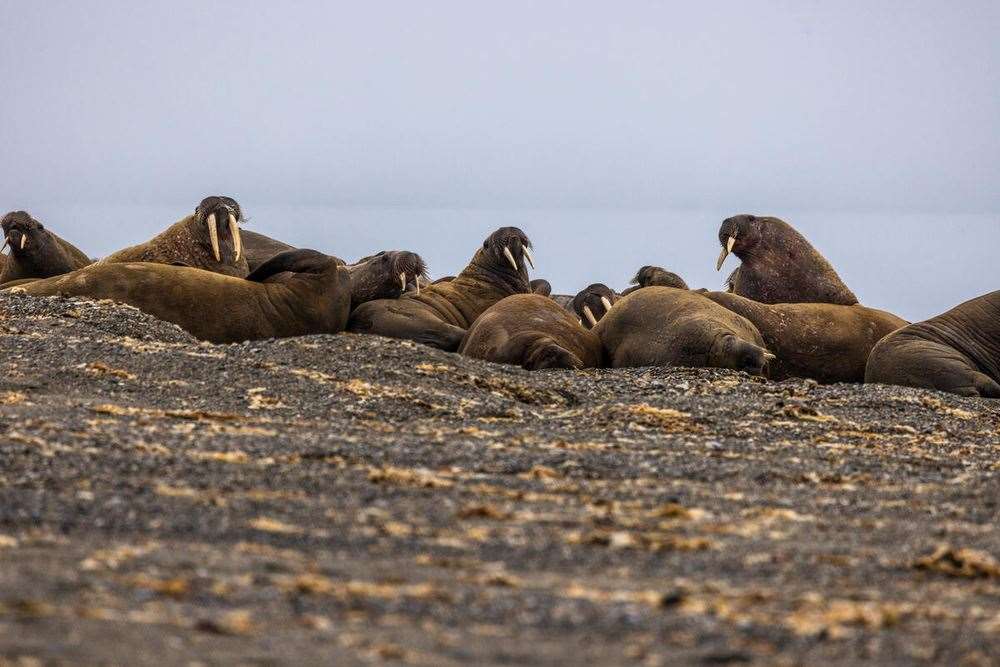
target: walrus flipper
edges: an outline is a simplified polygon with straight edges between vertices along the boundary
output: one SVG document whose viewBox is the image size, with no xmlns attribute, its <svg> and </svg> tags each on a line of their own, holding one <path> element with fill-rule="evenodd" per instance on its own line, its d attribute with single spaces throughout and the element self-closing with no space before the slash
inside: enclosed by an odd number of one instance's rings
<svg viewBox="0 0 1000 667">
<path fill-rule="evenodd" d="M 329 269 L 331 262 L 335 261 L 332 257 L 318 251 L 309 249 L 294 249 L 279 253 L 262 264 L 245 278 L 254 282 L 263 282 L 270 277 L 284 272 L 301 273 L 322 273 Z"/>
<path fill-rule="evenodd" d="M 526 349 L 522 363 L 522 367 L 528 370 L 553 369 L 579 369 L 584 367 L 584 363 L 577 355 L 558 344 L 555 340 L 547 336 L 543 336 L 532 342 Z"/>
</svg>

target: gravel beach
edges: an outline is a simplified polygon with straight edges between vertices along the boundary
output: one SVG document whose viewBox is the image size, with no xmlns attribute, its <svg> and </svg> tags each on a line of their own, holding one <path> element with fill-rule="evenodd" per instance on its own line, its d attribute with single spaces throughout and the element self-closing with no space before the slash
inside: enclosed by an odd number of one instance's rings
<svg viewBox="0 0 1000 667">
<path fill-rule="evenodd" d="M 667 664 L 994 663 L 1000 653 L 1000 403 L 894 387 L 771 382 L 728 371 L 668 368 L 536 373 L 474 361 L 405 342 L 347 334 L 225 345 L 201 344 L 176 327 L 119 305 L 2 293 L 0 300 L 0 665 L 346 664 Z"/>
</svg>

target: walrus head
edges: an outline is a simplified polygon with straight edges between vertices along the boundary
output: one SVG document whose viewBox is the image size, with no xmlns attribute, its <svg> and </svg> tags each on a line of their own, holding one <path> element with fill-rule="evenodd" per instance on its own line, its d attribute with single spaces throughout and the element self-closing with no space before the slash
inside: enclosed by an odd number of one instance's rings
<svg viewBox="0 0 1000 667">
<path fill-rule="evenodd" d="M 197 207 L 194 214 L 197 222 L 205 225 L 208 233 L 208 245 L 216 262 L 223 262 L 224 254 L 234 262 L 238 262 L 243 255 L 242 240 L 240 234 L 239 223 L 244 220 L 240 206 L 234 199 L 224 196 L 210 196 L 203 199 Z"/>
<path fill-rule="evenodd" d="M 631 283 L 640 287 L 658 286 L 667 287 L 671 287 L 679 289 L 689 289 L 688 285 L 681 277 L 674 273 L 657 266 L 646 265 L 640 268 L 634 277 L 632 278 Z"/>
<path fill-rule="evenodd" d="M 0 223 L 5 238 L 5 242 L 2 249 L 10 248 L 11 255 L 23 260 L 41 256 L 52 241 L 51 237 L 42 224 L 25 211 L 14 211 L 5 215 Z"/>
<path fill-rule="evenodd" d="M 537 279 L 530 281 L 530 285 L 532 293 L 539 294 L 543 296 L 550 296 L 552 291 L 551 283 L 544 279 Z"/>
<path fill-rule="evenodd" d="M 719 231 L 719 239 L 722 249 L 717 262 L 717 270 L 721 270 L 721 266 L 730 253 L 734 253 L 739 257 L 743 258 L 746 252 L 750 251 L 761 239 L 762 218 L 748 214 L 741 214 L 724 219 Z"/>
<path fill-rule="evenodd" d="M 583 326 L 588 329 L 593 328 L 598 322 L 607 313 L 618 298 L 617 294 L 606 285 L 599 283 L 590 285 L 576 295 L 571 303 Z"/>
<path fill-rule="evenodd" d="M 515 227 L 502 227 L 490 235 L 483 243 L 483 251 L 494 265 L 511 270 L 520 275 L 527 276 L 528 267 L 534 268 L 534 261 L 531 249 L 531 242 L 523 231 Z"/>
<path fill-rule="evenodd" d="M 410 285 L 419 295 L 421 282 L 427 279 L 427 267 L 422 258 L 415 253 L 404 251 L 383 251 L 361 259 L 346 267 L 351 274 L 352 294 L 352 308 L 365 302 L 380 299 L 395 299 L 402 295 Z"/>
</svg>

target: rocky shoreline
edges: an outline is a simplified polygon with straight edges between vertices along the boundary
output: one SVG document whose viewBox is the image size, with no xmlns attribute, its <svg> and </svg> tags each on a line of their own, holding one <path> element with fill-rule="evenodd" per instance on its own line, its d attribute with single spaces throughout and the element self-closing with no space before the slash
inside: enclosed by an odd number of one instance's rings
<svg viewBox="0 0 1000 667">
<path fill-rule="evenodd" d="M 115 304 L 2 294 L 0 300 L 3 370 L 0 393 L 0 664 L 344 664 L 392 662 L 419 664 L 598 664 L 912 662 L 990 663 L 1000 644 L 1000 538 L 997 530 L 1000 403 L 896 387 L 773 382 L 718 370 L 654 369 L 536 372 L 487 364 L 399 341 L 347 334 L 225 345 L 199 343 L 176 327 Z"/>
</svg>

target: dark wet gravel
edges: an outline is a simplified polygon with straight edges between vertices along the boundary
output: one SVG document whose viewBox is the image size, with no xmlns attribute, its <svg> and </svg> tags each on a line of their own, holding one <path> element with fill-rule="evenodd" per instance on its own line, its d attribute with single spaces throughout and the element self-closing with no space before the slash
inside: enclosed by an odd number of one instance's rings
<svg viewBox="0 0 1000 667">
<path fill-rule="evenodd" d="M 112 304 L 0 295 L 0 641 L 0 664 L 361 664 L 725 664 L 931 663 L 990 664 L 1000 655 L 999 404 L 901 388 L 764 382 L 731 372 L 681 369 L 533 373 L 469 360 L 402 342 L 346 334 L 221 346 L 199 344 L 175 327 Z"/>
</svg>

